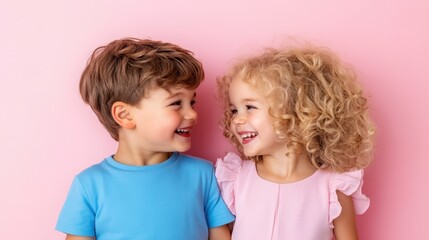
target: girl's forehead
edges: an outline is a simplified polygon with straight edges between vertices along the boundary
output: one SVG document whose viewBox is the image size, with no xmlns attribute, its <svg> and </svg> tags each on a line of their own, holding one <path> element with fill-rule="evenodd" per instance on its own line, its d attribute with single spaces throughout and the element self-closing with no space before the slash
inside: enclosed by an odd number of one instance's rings
<svg viewBox="0 0 429 240">
<path fill-rule="evenodd" d="M 259 78 L 247 78 L 237 77 L 233 79 L 230 84 L 230 89 L 233 84 L 234 84 L 234 87 L 244 87 L 251 91 L 264 96 L 267 90 L 267 84 L 263 83 L 261 79 Z"/>
<path fill-rule="evenodd" d="M 256 87 L 240 78 L 236 78 L 231 81 L 231 82 L 229 90 L 229 98 L 231 101 L 248 102 L 262 101 L 266 98 L 266 94 L 262 91 Z"/>
<path fill-rule="evenodd" d="M 249 82 L 244 79 L 240 77 L 236 77 L 231 80 L 229 87 L 230 92 L 233 91 L 241 90 L 245 89 L 246 91 L 250 91 L 252 92 L 256 90 Z"/>
</svg>

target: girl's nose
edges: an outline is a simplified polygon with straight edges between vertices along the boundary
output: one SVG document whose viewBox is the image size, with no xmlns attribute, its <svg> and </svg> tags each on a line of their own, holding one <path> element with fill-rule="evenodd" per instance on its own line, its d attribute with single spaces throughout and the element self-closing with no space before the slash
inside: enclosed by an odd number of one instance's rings
<svg viewBox="0 0 429 240">
<path fill-rule="evenodd" d="M 246 123 L 246 119 L 245 116 L 244 116 L 241 114 L 237 114 L 237 115 L 233 117 L 232 122 L 233 124 L 237 125 L 241 125 Z"/>
</svg>

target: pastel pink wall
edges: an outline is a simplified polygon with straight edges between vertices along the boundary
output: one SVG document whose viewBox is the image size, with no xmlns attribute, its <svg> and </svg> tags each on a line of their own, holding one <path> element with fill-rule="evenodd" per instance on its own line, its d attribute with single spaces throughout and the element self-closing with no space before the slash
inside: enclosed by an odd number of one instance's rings
<svg viewBox="0 0 429 240">
<path fill-rule="evenodd" d="M 370 95 L 371 113 L 378 126 L 378 138 L 374 163 L 366 172 L 364 190 L 371 198 L 372 204 L 367 214 L 357 217 L 361 239 L 427 239 L 429 208 L 429 178 L 427 172 L 429 165 L 426 152 L 429 147 L 429 106 L 427 69 L 429 50 L 428 14 L 429 6 L 427 0 L 399 1 L 386 0 L 376 1 L 365 0 L 353 1 L 330 0 L 318 1 L 273 0 L 269 1 L 228 0 L 206 1 L 191 0 L 171 1 L 155 0 L 127 1 L 106 0 L 100 1 L 48 1 L 1 0 L 0 5 L 0 105 L 0 239 L 62 239 L 63 235 L 54 231 L 55 222 L 73 177 L 76 173 L 115 151 L 115 142 L 111 140 L 88 107 L 82 103 L 77 88 L 80 74 L 92 50 L 115 39 L 130 36 L 170 41 L 192 50 L 205 66 L 207 78 L 199 90 L 198 107 L 200 114 L 200 121 L 193 138 L 194 144 L 190 153 L 213 160 L 230 148 L 217 125 L 221 113 L 214 97 L 215 78 L 224 72 L 236 57 L 247 54 L 266 46 L 279 46 L 288 38 L 302 39 L 328 46 L 335 51 L 346 61 L 354 66 L 365 88 Z"/>
</svg>

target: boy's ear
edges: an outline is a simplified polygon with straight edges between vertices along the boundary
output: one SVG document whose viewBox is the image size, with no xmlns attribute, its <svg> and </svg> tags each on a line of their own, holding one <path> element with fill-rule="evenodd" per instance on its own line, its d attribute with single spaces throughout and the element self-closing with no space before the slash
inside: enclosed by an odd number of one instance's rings
<svg viewBox="0 0 429 240">
<path fill-rule="evenodd" d="M 120 101 L 113 103 L 112 107 L 111 108 L 111 113 L 114 120 L 123 128 L 131 129 L 135 127 L 135 122 L 133 118 L 131 110 L 133 108 L 130 105 Z"/>
</svg>

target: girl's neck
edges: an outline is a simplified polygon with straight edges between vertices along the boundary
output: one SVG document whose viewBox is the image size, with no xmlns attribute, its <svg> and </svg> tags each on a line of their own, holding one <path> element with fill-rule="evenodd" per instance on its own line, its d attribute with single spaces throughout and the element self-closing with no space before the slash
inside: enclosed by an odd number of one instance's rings
<svg viewBox="0 0 429 240">
<path fill-rule="evenodd" d="M 284 156 L 279 158 L 265 155 L 262 160 L 256 163 L 256 168 L 259 176 L 264 179 L 272 182 L 279 183 L 290 183 L 299 181 L 304 179 L 312 175 L 317 169 L 313 166 L 308 158 L 304 155 L 297 156 L 296 158 L 291 158 Z"/>
</svg>

